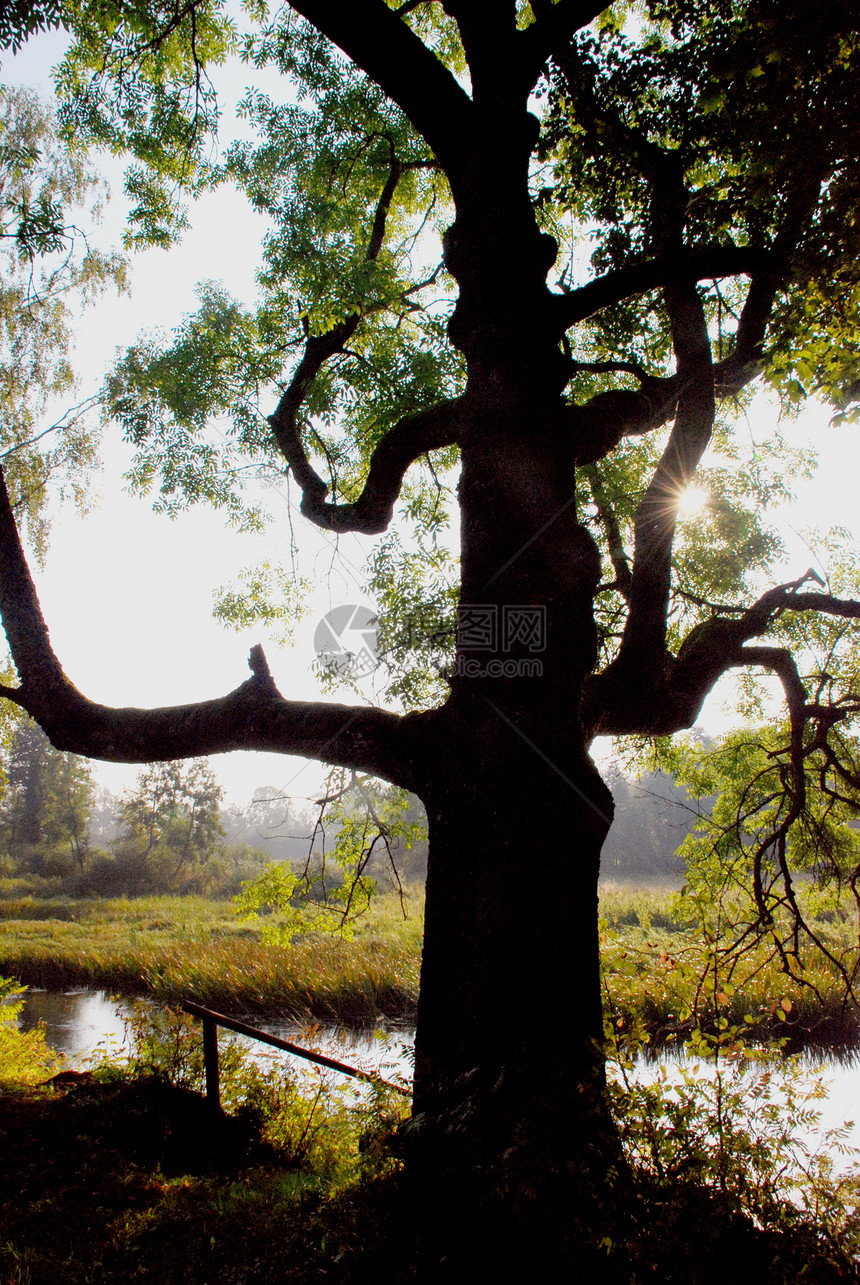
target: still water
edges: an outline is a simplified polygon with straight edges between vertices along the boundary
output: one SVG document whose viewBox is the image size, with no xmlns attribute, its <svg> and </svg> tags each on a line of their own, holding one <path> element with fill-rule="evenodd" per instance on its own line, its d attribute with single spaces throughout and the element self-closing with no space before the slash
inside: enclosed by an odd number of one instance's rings
<svg viewBox="0 0 860 1285">
<path fill-rule="evenodd" d="M 133 1003 L 112 997 L 101 991 L 83 990 L 56 992 L 31 989 L 25 993 L 21 1021 L 22 1030 L 30 1030 L 44 1023 L 48 1042 L 63 1058 L 66 1069 L 81 1069 L 101 1053 L 129 1055 L 133 1050 L 129 1024 Z M 307 1028 L 295 1023 L 267 1020 L 254 1015 L 242 1019 L 251 1025 L 304 1047 L 312 1048 L 364 1071 L 377 1073 L 389 1079 L 410 1079 L 413 1031 L 400 1028 L 379 1034 L 332 1025 Z M 307 1064 L 289 1054 L 220 1029 L 218 1041 L 234 1041 L 247 1045 L 251 1054 L 269 1062 L 276 1060 L 292 1066 Z"/>
<path fill-rule="evenodd" d="M 132 1052 L 128 1023 L 132 1003 L 109 997 L 103 992 L 83 990 L 64 993 L 28 990 L 22 1015 L 22 1027 L 29 1030 L 44 1022 L 49 1043 L 64 1058 L 66 1067 L 78 1070 L 102 1050 L 119 1054 Z M 333 1026 L 308 1029 L 295 1024 L 250 1017 L 248 1023 L 305 1047 L 311 1047 L 363 1070 L 376 1072 L 390 1079 L 410 1079 L 413 1031 L 404 1028 L 385 1033 L 384 1039 L 366 1031 Z M 847 1141 L 860 1149 L 860 1057 L 829 1061 L 824 1067 L 829 1096 L 815 1105 L 821 1116 L 818 1128 L 807 1136 L 807 1144 L 814 1146 L 822 1132 L 856 1119 Z M 290 1055 L 221 1030 L 219 1040 L 232 1039 L 248 1044 L 253 1056 L 282 1061 L 286 1066 L 306 1065 Z M 638 1072 L 645 1078 L 654 1075 L 654 1064 L 643 1063 Z M 667 1054 L 663 1061 L 677 1063 L 677 1055 Z M 809 1068 L 821 1066 L 823 1059 L 819 1058 Z"/>
</svg>

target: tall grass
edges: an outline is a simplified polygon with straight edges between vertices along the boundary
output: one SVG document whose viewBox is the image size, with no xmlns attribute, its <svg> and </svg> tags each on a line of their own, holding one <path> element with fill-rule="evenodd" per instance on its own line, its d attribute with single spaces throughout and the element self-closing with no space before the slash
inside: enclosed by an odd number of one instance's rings
<svg viewBox="0 0 860 1285">
<path fill-rule="evenodd" d="M 227 1011 L 368 1026 L 382 1019 L 412 1021 L 416 1012 L 424 907 L 420 892 L 408 898 L 406 920 L 394 894 L 377 898 L 350 942 L 332 934 L 310 934 L 284 947 L 261 944 L 260 925 L 242 926 L 228 903 L 196 897 L 158 897 L 93 901 L 11 899 L 0 903 L 0 971 L 32 986 L 59 989 L 88 986 L 128 995 L 148 995 L 173 1005 L 189 998 Z M 860 1014 L 845 1002 L 844 989 L 835 970 L 822 959 L 808 966 L 802 984 L 786 977 L 764 947 L 746 956 L 742 985 L 738 975 L 715 977 L 700 931 L 680 909 L 672 891 L 645 886 L 601 884 L 601 944 L 607 1019 L 620 1034 L 639 1026 L 654 1047 L 687 1038 L 696 1027 L 711 1032 L 742 1029 L 751 1040 L 785 1039 L 790 1048 L 860 1044 Z M 831 915 L 816 926 L 839 950 L 850 945 L 849 924 Z M 533 983 L 537 993 L 543 980 L 535 973 Z"/>
<path fill-rule="evenodd" d="M 285 948 L 262 946 L 258 928 L 240 926 L 229 906 L 201 898 L 164 896 L 133 900 L 0 902 L 0 973 L 12 974 L 27 985 L 55 989 L 89 986 L 129 995 L 147 994 L 173 1004 L 189 998 L 235 1012 L 279 1014 L 286 1018 L 326 1020 L 360 1024 L 386 1019 L 409 1019 L 414 1015 L 420 962 L 421 898 L 413 897 L 408 918 L 404 920 L 394 899 L 382 897 L 352 942 L 334 935 L 306 937 Z"/>
<path fill-rule="evenodd" d="M 788 976 L 767 939 L 749 947 L 738 964 L 721 960 L 715 942 L 708 942 L 693 914 L 672 891 L 612 884 L 600 887 L 601 939 L 605 1010 L 614 1030 L 623 1033 L 637 1027 L 648 1036 L 654 1048 L 688 1039 L 696 1029 L 718 1036 L 726 1044 L 738 1035 L 751 1042 L 782 1041 L 789 1052 L 807 1048 L 853 1050 L 860 1042 L 860 1011 L 847 994 L 838 969 L 821 954 L 809 950 L 800 979 Z M 819 917 L 808 911 L 809 922 L 835 956 L 848 955 L 857 947 L 849 916 L 825 911 Z"/>
</svg>

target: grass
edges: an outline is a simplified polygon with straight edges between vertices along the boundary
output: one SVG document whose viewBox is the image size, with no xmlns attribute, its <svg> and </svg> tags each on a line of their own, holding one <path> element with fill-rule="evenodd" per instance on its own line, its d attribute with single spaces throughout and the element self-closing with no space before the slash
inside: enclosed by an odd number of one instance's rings
<svg viewBox="0 0 860 1285">
<path fill-rule="evenodd" d="M 417 1001 L 423 919 L 421 894 L 412 894 L 405 921 L 397 898 L 392 894 L 378 897 L 349 942 L 335 935 L 310 934 L 282 948 L 261 943 L 262 922 L 243 927 L 229 903 L 192 897 L 91 900 L 12 898 L 0 902 L 0 973 L 46 989 L 98 988 L 125 995 L 147 995 L 170 1004 L 190 999 L 230 1012 L 369 1026 L 383 1020 L 414 1021 Z M 615 1031 L 647 1033 L 652 1047 L 686 1039 L 697 1026 L 729 1042 L 740 1029 L 751 1041 L 787 1040 L 790 1047 L 853 1047 L 860 1043 L 860 1021 L 855 1007 L 844 1005 L 843 989 L 834 969 L 822 961 L 809 967 L 803 984 L 788 978 L 763 947 L 748 954 L 739 973 L 720 975 L 715 984 L 700 933 L 677 917 L 673 891 L 633 884 L 601 884 L 601 936 L 607 1016 Z M 825 910 L 814 924 L 837 951 L 851 947 L 850 923 Z"/>
<path fill-rule="evenodd" d="M 127 995 L 148 995 L 171 1004 L 194 997 L 200 1003 L 234 1012 L 271 1014 L 297 1020 L 309 1019 L 371 1025 L 381 1018 L 406 1020 L 415 1016 L 421 943 L 420 899 L 404 921 L 395 897 L 383 897 L 359 928 L 353 941 L 312 935 L 283 948 L 262 945 L 259 928 L 241 926 L 229 904 L 195 897 L 163 897 L 82 901 L 22 899 L 0 902 L 0 975 L 12 975 L 31 986 L 58 989 L 87 986 Z"/>
</svg>

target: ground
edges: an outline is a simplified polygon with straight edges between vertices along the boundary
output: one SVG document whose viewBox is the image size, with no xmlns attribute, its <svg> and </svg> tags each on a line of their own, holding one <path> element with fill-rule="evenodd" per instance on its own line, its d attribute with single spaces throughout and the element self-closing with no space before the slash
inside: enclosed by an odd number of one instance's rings
<svg viewBox="0 0 860 1285">
<path fill-rule="evenodd" d="M 298 1171 L 262 1140 L 250 1114 L 213 1126 L 202 1098 L 153 1076 L 102 1078 L 65 1073 L 52 1086 L 0 1096 L 0 1285 L 112 1285 L 139 1280 L 164 1285 L 303 1285 L 310 1282 L 455 1285 L 469 1278 L 483 1285 L 526 1277 L 543 1282 L 558 1279 L 540 1244 L 510 1237 L 508 1228 L 490 1212 L 472 1211 L 461 1218 L 462 1240 L 443 1244 L 443 1228 L 414 1230 L 409 1191 L 397 1174 L 332 1191 L 324 1175 Z M 758 1285 L 787 1285 L 801 1279 L 822 1285 L 860 1279 L 855 1271 L 827 1260 L 808 1236 L 758 1232 L 749 1222 L 724 1212 L 711 1191 L 692 1188 L 663 1191 L 639 1189 L 632 1218 L 617 1219 L 618 1244 L 582 1246 L 580 1280 L 608 1285 L 648 1282 L 706 1285 L 754 1281 Z"/>
</svg>

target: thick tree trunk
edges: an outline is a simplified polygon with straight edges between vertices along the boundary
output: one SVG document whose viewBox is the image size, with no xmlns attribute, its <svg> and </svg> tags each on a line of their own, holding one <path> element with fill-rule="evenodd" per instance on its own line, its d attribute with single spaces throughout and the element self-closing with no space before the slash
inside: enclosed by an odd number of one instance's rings
<svg viewBox="0 0 860 1285">
<path fill-rule="evenodd" d="M 592 604 L 600 568 L 596 548 L 575 517 L 573 453 L 562 426 L 560 396 L 536 397 L 533 390 L 553 385 L 547 370 L 530 377 L 510 369 L 473 375 L 467 397 L 461 485 L 463 573 L 457 656 L 451 678 L 452 698 L 436 715 L 422 790 L 430 825 L 425 935 L 416 1047 L 414 1115 L 406 1134 L 410 1172 L 421 1188 L 421 1204 L 432 1225 L 469 1227 L 490 1211 L 494 1238 L 508 1246 L 541 1240 L 550 1266 L 569 1269 L 580 1240 L 573 1226 L 593 1225 L 621 1159 L 606 1105 L 597 913 L 598 856 L 612 818 L 612 799 L 589 757 L 579 715 L 582 684 L 597 659 Z"/>
<path fill-rule="evenodd" d="M 612 803 L 596 771 L 581 753 L 563 760 L 564 780 L 509 728 L 475 712 L 471 728 L 464 722 L 456 751 L 445 758 L 446 780 L 429 794 L 430 842 L 423 967 L 416 1050 L 415 1113 L 434 1123 L 442 1167 L 493 1172 L 528 1170 L 534 1162 L 547 1169 L 584 1164 L 603 1132 L 603 1040 L 597 929 L 597 880 L 600 848 Z"/>
<path fill-rule="evenodd" d="M 588 1279 L 607 1268 L 604 1244 L 619 1240 L 619 1221 L 625 1217 L 625 1170 L 606 1095 L 599 965 L 597 886 L 600 848 L 609 824 L 612 798 L 580 745 L 553 746 L 551 764 L 493 711 L 464 700 L 455 743 L 440 753 L 438 777 L 427 792 L 430 841 L 413 1112 L 404 1137 L 410 1217 L 417 1218 L 421 1243 L 419 1280 L 435 1284 L 479 1279 L 491 1285 L 524 1275 L 544 1282 Z"/>
</svg>

